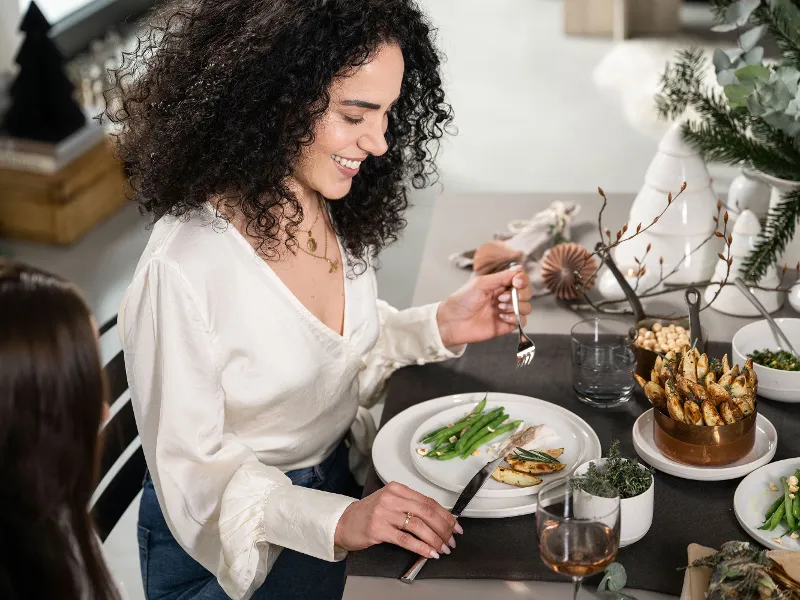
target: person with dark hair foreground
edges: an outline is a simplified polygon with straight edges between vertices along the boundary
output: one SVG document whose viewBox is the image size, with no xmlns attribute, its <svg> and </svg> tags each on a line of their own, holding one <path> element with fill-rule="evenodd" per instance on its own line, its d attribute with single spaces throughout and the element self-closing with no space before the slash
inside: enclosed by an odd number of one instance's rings
<svg viewBox="0 0 800 600">
<path fill-rule="evenodd" d="M 106 411 L 105 387 L 95 325 L 86 304 L 71 285 L 44 272 L 0 258 L 0 481 L 0 599 L 52 598 L 62 600 L 115 600 L 119 597 L 106 568 L 87 508 L 95 486 L 100 453 L 99 430 Z"/>
<path fill-rule="evenodd" d="M 519 287 L 523 314 L 530 313 L 530 285 L 525 273 L 514 269 L 477 278 L 441 303 L 399 311 L 376 299 L 375 257 L 403 228 L 408 186 L 423 187 L 436 178 L 434 159 L 452 113 L 444 98 L 432 28 L 412 0 L 192 0 L 168 9 L 116 76 L 106 115 L 116 125 L 118 150 L 141 208 L 153 215 L 156 224 L 120 310 L 120 329 L 136 418 L 151 477 L 146 482 L 138 521 L 143 579 L 148 599 L 337 598 L 343 593 L 345 553 L 387 541 L 429 558 L 450 552 L 461 529 L 453 516 L 431 499 L 394 482 L 362 501 L 353 472 L 363 477 L 376 427 L 367 409 L 379 400 L 391 373 L 401 366 L 458 357 L 465 345 L 515 331 L 509 287 Z"/>
</svg>

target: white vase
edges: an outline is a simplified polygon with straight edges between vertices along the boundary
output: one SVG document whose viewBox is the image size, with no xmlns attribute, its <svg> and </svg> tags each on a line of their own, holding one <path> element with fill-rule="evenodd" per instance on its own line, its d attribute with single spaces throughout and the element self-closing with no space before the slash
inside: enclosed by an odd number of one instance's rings
<svg viewBox="0 0 800 600">
<path fill-rule="evenodd" d="M 750 210 L 761 220 L 766 219 L 770 205 L 772 187 L 747 169 L 743 169 L 741 173 L 733 180 L 730 186 L 726 203 L 730 213 L 730 217 L 735 219 L 743 210 Z"/>
<path fill-rule="evenodd" d="M 800 282 L 793 285 L 788 295 L 789 302 L 792 307 L 796 312 L 800 312 Z"/>
</svg>

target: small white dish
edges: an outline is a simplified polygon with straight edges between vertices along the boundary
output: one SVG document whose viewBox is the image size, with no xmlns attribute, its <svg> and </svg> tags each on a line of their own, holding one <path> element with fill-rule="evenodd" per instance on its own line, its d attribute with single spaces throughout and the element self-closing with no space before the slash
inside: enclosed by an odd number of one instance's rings
<svg viewBox="0 0 800 600">
<path fill-rule="evenodd" d="M 642 539 L 647 533 L 652 525 L 654 508 L 654 497 L 655 477 L 653 477 L 649 489 L 641 494 L 632 498 L 620 499 L 620 519 L 621 523 L 620 546 L 624 547 L 632 544 Z M 574 473 L 576 476 L 583 475 L 588 469 L 590 463 L 595 462 L 599 470 L 603 469 L 606 459 L 602 458 L 587 462 L 577 468 Z"/>
<path fill-rule="evenodd" d="M 459 394 L 426 401 L 413 406 L 395 416 L 379 430 L 373 445 L 372 455 L 373 463 L 379 477 L 384 484 L 395 481 L 434 499 L 447 509 L 452 509 L 459 495 L 443 489 L 431 483 L 419 474 L 413 465 L 408 450 L 408 440 L 424 421 L 448 408 L 455 406 L 472 406 L 483 397 L 483 393 L 476 394 Z M 474 498 L 461 515 L 470 518 L 502 518 L 519 516 L 535 513 L 537 505 L 536 496 L 506 498 Z"/>
<path fill-rule="evenodd" d="M 599 439 L 589 424 L 573 413 L 557 405 L 535 398 L 512 394 L 489 393 L 485 410 L 491 410 L 500 406 L 504 407 L 511 420 L 522 420 L 526 426 L 545 424 L 553 429 L 559 438 L 553 447 L 564 448 L 564 453 L 558 459 L 567 465 L 560 473 L 543 476 L 547 482 L 568 476 L 576 466 L 588 460 L 600 458 L 601 450 Z M 488 462 L 498 457 L 487 453 L 488 445 L 508 438 L 510 434 L 496 439 L 478 449 L 481 454 L 464 459 L 458 458 L 447 461 L 441 461 L 417 454 L 417 448 L 428 447 L 417 440 L 431 431 L 463 418 L 473 407 L 455 406 L 436 414 L 421 424 L 408 440 L 407 450 L 415 467 L 421 475 L 437 486 L 459 494 L 478 471 Z M 530 496 L 538 493 L 539 486 L 520 488 L 489 479 L 477 494 L 480 498 Z M 483 395 L 475 395 L 475 404 L 482 399 Z"/>
<path fill-rule="evenodd" d="M 654 420 L 653 409 L 649 409 L 639 417 L 632 428 L 634 449 L 644 461 L 659 471 L 681 478 L 699 481 L 716 481 L 734 479 L 741 477 L 768 463 L 773 457 L 776 451 L 778 438 L 776 430 L 770 421 L 761 414 L 757 415 L 756 426 L 756 437 L 753 450 L 741 459 L 729 465 L 716 467 L 702 467 L 682 464 L 665 457 L 656 446 L 653 437 Z"/>
<path fill-rule="evenodd" d="M 755 364 L 754 369 L 758 379 L 758 395 L 771 400 L 791 403 L 800 403 L 800 372 L 783 371 Z M 732 339 L 732 358 L 734 363 L 743 365 L 748 355 L 754 351 L 767 349 L 778 350 L 782 345 L 777 339 L 766 320 L 760 320 L 749 324 L 738 330 Z M 800 319 L 794 318 L 777 318 L 776 322 L 796 349 L 800 349 Z"/>
<path fill-rule="evenodd" d="M 772 463 L 755 470 L 742 480 L 737 487 L 734 497 L 734 511 L 737 519 L 746 532 L 762 545 L 772 549 L 800 551 L 800 539 L 792 539 L 788 536 L 781 537 L 786 530 L 785 522 L 780 525 L 773 531 L 763 531 L 758 528 L 763 524 L 766 511 L 777 498 L 783 496 L 780 477 L 794 475 L 796 469 L 800 468 L 800 458 L 790 458 Z M 768 488 L 772 482 L 779 487 L 779 491 L 772 491 Z M 775 543 L 774 538 L 781 538 L 781 543 Z"/>
</svg>

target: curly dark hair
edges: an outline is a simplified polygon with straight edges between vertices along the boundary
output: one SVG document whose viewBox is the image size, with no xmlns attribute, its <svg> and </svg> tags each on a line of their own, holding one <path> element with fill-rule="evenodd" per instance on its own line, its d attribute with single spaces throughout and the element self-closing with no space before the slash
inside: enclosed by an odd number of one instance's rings
<svg viewBox="0 0 800 600">
<path fill-rule="evenodd" d="M 446 102 L 440 74 L 441 57 L 434 44 L 435 31 L 412 0 L 187 0 L 158 11 L 134 52 L 126 53 L 121 68 L 114 72 L 114 84 L 106 93 L 107 108 L 103 116 L 114 123 L 116 147 L 128 175 L 134 199 L 156 219 L 164 215 L 187 216 L 212 196 L 221 196 L 244 215 L 248 233 L 262 242 L 259 250 L 269 258 L 276 257 L 280 244 L 296 245 L 294 234 L 303 217 L 302 205 L 287 186 L 287 179 L 304 146 L 313 143 L 314 125 L 330 105 L 329 88 L 335 77 L 368 61 L 382 44 L 395 41 L 402 50 L 405 66 L 401 94 L 390 113 L 386 138 L 389 151 L 364 163 L 345 198 L 328 203 L 333 225 L 348 253 L 363 265 L 396 237 L 405 224 L 403 214 L 408 205 L 407 185 L 422 188 L 436 180 L 435 160 L 440 141 L 452 119 L 452 109 Z"/>
</svg>

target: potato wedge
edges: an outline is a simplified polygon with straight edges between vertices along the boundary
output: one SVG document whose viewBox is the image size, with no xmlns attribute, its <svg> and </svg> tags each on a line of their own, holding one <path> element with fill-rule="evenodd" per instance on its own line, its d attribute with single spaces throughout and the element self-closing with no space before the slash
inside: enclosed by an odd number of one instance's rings
<svg viewBox="0 0 800 600">
<path fill-rule="evenodd" d="M 666 406 L 667 398 L 665 391 L 660 385 L 648 381 L 644 389 L 644 393 L 653 406 L 657 408 L 663 408 Z"/>
<path fill-rule="evenodd" d="M 657 384 L 658 385 L 660 385 L 660 382 L 659 371 L 654 368 L 651 371 L 650 377 L 650 381 Z"/>
<path fill-rule="evenodd" d="M 699 358 L 696 365 L 697 371 L 697 381 L 703 381 L 706 376 L 709 372 L 709 362 L 708 355 L 704 353 Z"/>
<path fill-rule="evenodd" d="M 511 466 L 513 470 L 523 473 L 534 474 L 547 474 L 557 472 L 563 470 L 567 466 L 563 463 L 551 463 L 528 461 L 522 460 L 512 456 L 506 457 L 506 462 Z"/>
<path fill-rule="evenodd" d="M 742 412 L 743 416 L 747 417 L 754 412 L 755 408 L 755 401 L 753 397 L 747 396 L 740 397 L 733 397 L 732 401 L 737 408 Z"/>
<path fill-rule="evenodd" d="M 731 397 L 742 397 L 747 395 L 747 387 L 746 380 L 744 375 L 739 375 L 731 384 L 730 391 Z"/>
<path fill-rule="evenodd" d="M 698 347 L 691 347 L 691 352 L 695 360 L 696 365 L 698 363 L 701 357 L 701 354 L 697 348 Z"/>
<path fill-rule="evenodd" d="M 637 373 L 633 373 L 634 378 L 641 388 L 643 390 L 644 390 L 647 383 L 647 381 Z"/>
<path fill-rule="evenodd" d="M 491 477 L 499 482 L 522 488 L 535 486 L 541 484 L 543 480 L 533 475 L 526 473 L 522 473 L 515 470 L 500 466 L 492 473 Z"/>
<path fill-rule="evenodd" d="M 758 386 L 758 378 L 753 366 L 753 362 L 752 358 L 748 358 L 746 362 L 743 372 L 746 380 L 748 392 L 754 396 L 757 392 Z"/>
<path fill-rule="evenodd" d="M 662 367 L 663 367 L 664 362 L 663 358 L 659 355 L 658 355 L 655 360 L 654 367 L 652 368 L 658 372 L 660 372 Z"/>
<path fill-rule="evenodd" d="M 666 401 L 666 407 L 669 414 L 672 418 L 678 421 L 685 422 L 685 416 L 684 414 L 681 400 L 672 381 L 668 381 L 666 391 L 667 400 Z"/>
<path fill-rule="evenodd" d="M 703 403 L 701 408 L 704 422 L 708 426 L 714 426 L 723 425 L 724 423 L 719 413 L 714 405 L 710 400 Z"/>
<path fill-rule="evenodd" d="M 684 411 L 685 422 L 692 425 L 703 425 L 704 423 L 700 407 L 695 401 L 690 400 L 685 402 L 683 407 Z"/>
<path fill-rule="evenodd" d="M 716 373 L 712 371 L 709 371 L 706 375 L 703 380 L 703 383 L 707 389 L 711 383 L 716 383 Z"/>
<path fill-rule="evenodd" d="M 693 393 L 695 401 L 699 404 L 707 400 L 709 400 L 709 396 L 707 392 L 705 387 L 699 383 L 695 383 L 691 385 L 691 389 Z"/>
<path fill-rule="evenodd" d="M 718 383 L 724 387 L 731 385 L 734 380 L 739 376 L 739 369 L 738 365 L 734 365 L 731 369 L 725 372 L 719 379 Z"/>
<path fill-rule="evenodd" d="M 692 390 L 692 383 L 680 374 L 675 377 L 675 387 L 682 400 L 683 401 L 694 400 L 694 396 Z"/>
<path fill-rule="evenodd" d="M 679 371 L 688 381 L 697 382 L 697 370 L 696 359 L 692 351 L 685 353 L 682 357 L 682 362 Z"/>
<path fill-rule="evenodd" d="M 721 363 L 722 367 L 722 372 L 723 374 L 728 372 L 731 368 L 729 362 L 728 356 L 729 355 L 725 354 L 722 359 Z"/>
<path fill-rule="evenodd" d="M 555 449 L 544 450 L 540 451 L 555 458 L 556 458 L 560 457 L 564 452 L 564 448 L 559 448 Z"/>
<path fill-rule="evenodd" d="M 744 415 L 735 404 L 732 400 L 724 402 L 718 407 L 720 415 L 727 424 L 732 424 L 743 419 Z"/>
<path fill-rule="evenodd" d="M 727 390 L 719 384 L 715 383 L 710 383 L 706 389 L 709 396 L 714 405 L 718 407 L 722 402 L 729 401 L 731 397 Z"/>
</svg>

